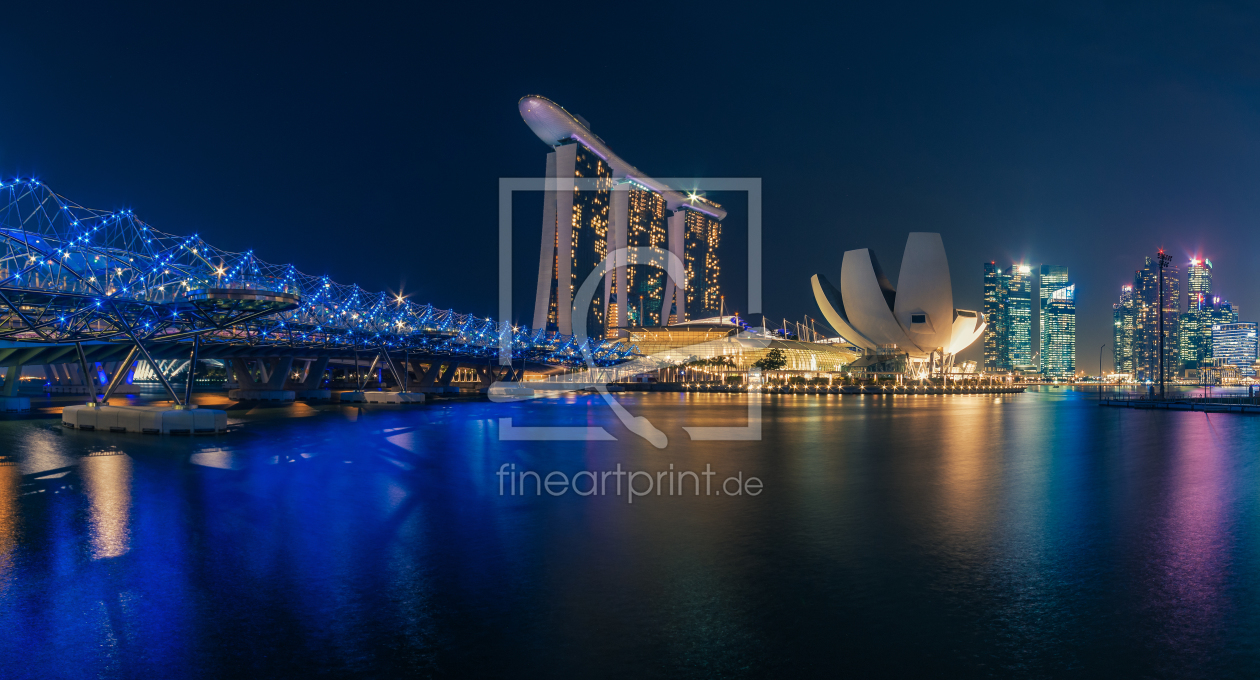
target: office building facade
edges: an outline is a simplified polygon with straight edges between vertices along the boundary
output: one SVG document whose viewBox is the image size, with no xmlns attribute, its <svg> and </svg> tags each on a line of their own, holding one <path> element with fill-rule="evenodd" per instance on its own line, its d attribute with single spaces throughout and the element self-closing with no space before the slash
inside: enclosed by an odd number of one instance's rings
<svg viewBox="0 0 1260 680">
<path fill-rule="evenodd" d="M 1135 272 L 1134 285 L 1136 314 L 1134 345 L 1134 367 L 1137 380 L 1156 382 L 1160 380 L 1161 353 L 1161 319 L 1162 323 L 1162 364 L 1164 379 L 1173 379 L 1180 368 L 1179 352 L 1180 288 L 1179 271 L 1176 266 L 1165 267 L 1163 274 L 1163 303 L 1160 305 L 1159 266 L 1157 260 L 1147 257 L 1143 268 Z"/>
<path fill-rule="evenodd" d="M 1237 367 L 1239 376 L 1256 376 L 1254 365 L 1257 359 L 1257 322 L 1232 322 L 1212 325 L 1213 358 L 1223 365 L 1231 365 Z"/>
<path fill-rule="evenodd" d="M 1068 284 L 1053 291 L 1043 299 L 1041 310 L 1041 371 L 1047 377 L 1059 379 L 1068 379 L 1075 376 L 1076 366 L 1076 318 L 1075 285 Z"/>
<path fill-rule="evenodd" d="M 1068 267 L 1056 265 L 1041 265 L 1038 274 L 1039 303 L 1038 316 L 1038 368 L 1043 374 L 1050 375 L 1050 366 L 1048 355 L 1050 344 L 1049 327 L 1046 320 L 1046 316 L 1054 293 L 1068 286 L 1069 282 Z M 1073 335 L 1073 348 L 1075 345 L 1075 340 Z"/>
<path fill-rule="evenodd" d="M 983 339 L 984 369 L 988 371 L 1010 370 L 1008 359 L 1008 339 L 1005 315 L 1006 311 L 1007 285 L 1010 277 L 994 262 L 984 263 L 984 314 L 988 325 L 985 330 Z"/>
<path fill-rule="evenodd" d="M 1203 360 L 1210 357 L 1210 349 L 1206 351 L 1201 341 L 1199 320 L 1201 312 L 1193 306 L 1186 311 L 1181 313 L 1179 317 L 1178 342 L 1178 355 L 1181 367 L 1185 369 L 1191 369 L 1199 367 Z M 1193 297 L 1190 302 L 1194 302 Z M 1210 324 L 1208 328 L 1210 334 Z"/>
<path fill-rule="evenodd" d="M 984 301 L 987 326 L 984 333 L 985 369 L 993 371 L 1035 371 L 1033 344 L 1033 287 L 1035 274 L 1029 265 L 1013 264 L 1008 268 L 1004 269 L 992 262 L 984 264 Z"/>
<path fill-rule="evenodd" d="M 1032 327 L 1033 272 L 1029 265 L 1015 264 L 1008 271 L 1006 299 L 1007 361 L 1009 369 L 1029 371 L 1037 369 L 1033 362 Z"/>
<path fill-rule="evenodd" d="M 1113 350 L 1114 372 L 1133 376 L 1136 369 L 1136 360 L 1134 352 L 1135 332 L 1137 321 L 1137 312 L 1133 285 L 1123 285 L 1121 291 L 1120 298 L 1118 303 L 1113 304 Z"/>
<path fill-rule="evenodd" d="M 1200 367 L 1206 359 L 1211 358 L 1211 339 L 1213 296 L 1213 266 L 1210 260 L 1194 258 L 1189 261 L 1187 273 L 1187 310 L 1180 315 L 1179 326 L 1179 357 L 1182 367 L 1189 369 Z"/>
<path fill-rule="evenodd" d="M 1210 259 L 1205 258 L 1201 260 L 1195 258 L 1190 260 L 1187 271 L 1187 292 L 1191 301 L 1189 306 L 1193 306 L 1196 298 L 1201 302 L 1205 301 L 1211 296 L 1213 289 L 1212 281 L 1214 267 Z"/>
</svg>

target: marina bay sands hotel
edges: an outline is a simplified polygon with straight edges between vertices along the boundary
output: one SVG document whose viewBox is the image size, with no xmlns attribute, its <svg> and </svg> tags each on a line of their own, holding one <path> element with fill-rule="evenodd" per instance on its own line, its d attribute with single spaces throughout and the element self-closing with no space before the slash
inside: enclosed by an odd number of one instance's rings
<svg viewBox="0 0 1260 680">
<path fill-rule="evenodd" d="M 684 264 L 685 281 L 677 281 L 664 270 L 633 254 L 612 263 L 586 312 L 586 334 L 591 337 L 626 337 L 628 328 L 661 326 L 723 314 L 719 253 L 721 222 L 728 214 L 719 205 L 694 194 L 686 194 L 648 176 L 616 155 L 584 120 L 544 97 L 532 95 L 521 98 L 518 111 L 531 130 L 553 150 L 546 155 L 546 177 L 554 181 L 555 191 L 546 191 L 543 214 L 538 282 L 532 328 L 568 334 L 573 333 L 573 298 L 583 283 L 605 257 L 623 248 L 656 247 L 668 250 Z"/>
</svg>

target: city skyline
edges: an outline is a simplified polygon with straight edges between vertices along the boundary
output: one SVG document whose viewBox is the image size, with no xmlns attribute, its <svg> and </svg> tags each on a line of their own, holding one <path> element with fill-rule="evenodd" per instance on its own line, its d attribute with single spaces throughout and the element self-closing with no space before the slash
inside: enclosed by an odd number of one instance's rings
<svg viewBox="0 0 1260 680">
<path fill-rule="evenodd" d="M 739 92 L 758 106 L 714 106 L 702 95 L 659 107 L 623 95 L 593 59 L 557 70 L 523 28 L 547 31 L 541 19 L 522 12 L 511 31 L 497 27 L 469 42 L 446 33 L 424 42 L 416 59 L 390 54 L 389 40 L 350 55 L 315 55 L 319 83 L 293 79 L 291 69 L 261 57 L 271 53 L 309 53 L 300 32 L 276 36 L 258 27 L 290 20 L 277 10 L 263 11 L 241 50 L 224 50 L 216 37 L 229 27 L 216 20 L 172 24 L 155 16 L 95 11 L 89 23 L 68 22 L 63 39 L 50 42 L 28 32 L 13 32 L 2 48 L 25 105 L 0 111 L 0 176 L 38 176 L 90 206 L 129 208 L 178 232 L 214 232 L 225 248 L 283 261 L 373 290 L 392 290 L 481 316 L 497 316 L 494 277 L 448 286 L 495 237 L 494 185 L 500 177 L 542 177 L 537 140 L 522 131 L 512 104 L 525 92 L 542 92 L 582 115 L 625 157 L 645 161 L 657 176 L 765 178 L 764 309 L 768 316 L 796 319 L 811 313 L 808 279 L 791 270 L 830 272 L 832 254 L 864 246 L 891 253 L 902 246 L 896 235 L 923 228 L 939 232 L 949 245 L 953 281 L 971 281 L 976 261 L 1068 263 L 1077 290 L 1078 366 L 1096 365 L 1095 348 L 1111 341 L 1112 303 L 1137 261 L 1161 246 L 1183 262 L 1210 250 L 1218 285 L 1242 310 L 1260 309 L 1260 290 L 1248 275 L 1248 254 L 1260 248 L 1260 209 L 1250 188 L 1260 176 L 1260 94 L 1250 84 L 1253 41 L 1215 41 L 1211 60 L 1196 43 L 1158 41 L 1161 26 L 1208 36 L 1248 24 L 1195 10 L 1136 18 L 1102 8 L 1094 19 L 1107 30 L 1046 32 L 1045 20 L 938 9 L 893 36 L 851 27 L 878 25 L 886 9 L 866 8 L 838 23 L 845 40 L 793 40 L 771 52 L 756 46 L 731 56 L 657 36 L 647 43 L 678 55 L 706 76 L 705 92 Z M 542 196 L 520 196 L 515 214 L 521 254 L 515 322 L 531 324 L 538 252 L 522 236 L 538 229 Z M 169 58 L 155 61 L 136 48 L 102 52 L 90 47 L 99 30 L 150 31 Z M 124 77 L 131 106 L 65 107 L 64 91 L 113 92 Z M 738 199 L 716 198 L 732 215 L 723 222 L 723 247 L 741 244 L 745 208 Z M 10 27 L 64 20 L 41 6 L 21 6 Z M 734 32 L 733 18 L 688 8 L 678 16 Z M 983 307 L 980 287 L 958 285 L 954 293 L 961 308 Z M 743 281 L 744 254 L 731 250 L 722 272 L 728 281 Z M 746 309 L 742 285 L 726 286 L 727 310 Z M 383 248 L 380 243 L 422 235 L 424 248 Z M 790 78 L 772 77 L 763 63 L 797 64 Z M 939 94 L 925 100 L 895 82 L 915 82 Z M 462 56 L 472 43 L 485 49 L 485 59 L 470 65 Z M 370 241 L 340 239 L 347 226 L 374 234 Z M 769 21 L 765 29 L 798 35 L 800 25 Z M 320 245 L 337 241 L 339 258 L 323 257 Z M 372 187 L 366 193 L 341 189 L 352 181 Z M 913 56 L 921 48 L 937 55 L 928 64 Z M 958 73 L 989 73 L 988 78 L 960 81 Z M 51 69 L 70 81 L 34 77 Z M 239 75 L 226 83 L 218 75 L 221 67 Z"/>
<path fill-rule="evenodd" d="M 1163 326 L 1158 309 L 1159 286 L 1157 282 L 1159 259 L 1165 255 L 1161 249 L 1156 258 L 1146 256 L 1143 267 L 1134 272 L 1133 282 L 1120 287 L 1118 302 L 1113 303 L 1113 326 L 1112 353 L 1115 372 L 1127 374 L 1140 381 L 1159 380 L 1159 343 L 1161 328 L 1164 338 L 1164 378 L 1198 381 L 1224 366 L 1236 366 L 1244 376 L 1254 375 L 1252 365 L 1256 359 L 1256 347 L 1240 341 L 1237 331 L 1253 327 L 1240 320 L 1238 309 L 1215 288 L 1214 279 L 1216 268 L 1210 258 L 1194 256 L 1187 261 L 1184 280 L 1170 255 L 1165 269 Z M 1222 328 L 1226 328 L 1224 341 L 1221 334 Z M 1250 357 L 1244 347 L 1250 347 Z"/>
</svg>

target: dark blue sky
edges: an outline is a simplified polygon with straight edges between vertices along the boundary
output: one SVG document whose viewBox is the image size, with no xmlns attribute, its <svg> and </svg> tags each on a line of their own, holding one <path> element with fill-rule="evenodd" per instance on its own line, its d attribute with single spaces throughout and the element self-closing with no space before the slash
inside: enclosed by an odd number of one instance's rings
<svg viewBox="0 0 1260 680">
<path fill-rule="evenodd" d="M 764 184 L 765 307 L 771 317 L 817 316 L 807 279 L 816 270 L 837 276 L 843 250 L 873 246 L 894 281 L 907 231 L 940 231 L 950 256 L 957 306 L 980 308 L 982 261 L 1067 264 L 1078 287 L 1079 368 L 1097 367 L 1097 345 L 1110 341 L 1110 305 L 1143 257 L 1162 245 L 1180 257 L 1203 252 L 1215 262 L 1218 291 L 1241 306 L 1243 320 L 1260 319 L 1256 262 L 1260 234 L 1260 20 L 1245 6 L 1146 3 L 1125 9 L 1022 3 L 977 7 L 878 4 L 655 7 L 645 4 L 454 6 L 186 6 L 174 4 L 132 9 L 30 3 L 6 8 L 0 27 L 0 174 L 36 174 L 70 199 L 95 208 L 130 207 L 158 229 L 198 233 L 222 248 L 253 249 L 264 258 L 374 289 L 405 287 L 416 299 L 487 315 L 496 312 L 497 178 L 541 175 L 546 148 L 520 120 L 515 103 L 525 93 L 542 93 L 582 116 L 621 156 L 656 176 L 762 177 Z M 529 267 L 539 223 L 535 197 L 517 205 L 518 262 Z M 527 321 L 532 271 L 518 275 L 518 314 Z M 741 307 L 743 280 L 729 280 L 728 304 Z M 727 238 L 743 236 L 738 208 Z"/>
</svg>

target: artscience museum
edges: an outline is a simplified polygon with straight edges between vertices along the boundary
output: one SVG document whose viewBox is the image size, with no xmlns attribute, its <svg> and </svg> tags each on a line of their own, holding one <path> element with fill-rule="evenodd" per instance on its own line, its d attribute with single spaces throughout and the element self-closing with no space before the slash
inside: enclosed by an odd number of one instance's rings
<svg viewBox="0 0 1260 680">
<path fill-rule="evenodd" d="M 975 311 L 954 308 L 948 264 L 941 236 L 936 233 L 912 232 L 907 239 L 897 287 L 893 286 L 884 273 L 873 251 L 865 248 L 844 252 L 838 289 L 821 273 L 811 277 L 814 296 L 825 319 L 846 341 L 875 355 L 901 354 L 908 357 L 912 372 L 922 374 L 948 371 L 956 355 L 981 337 L 986 326 L 984 315 Z"/>
</svg>

